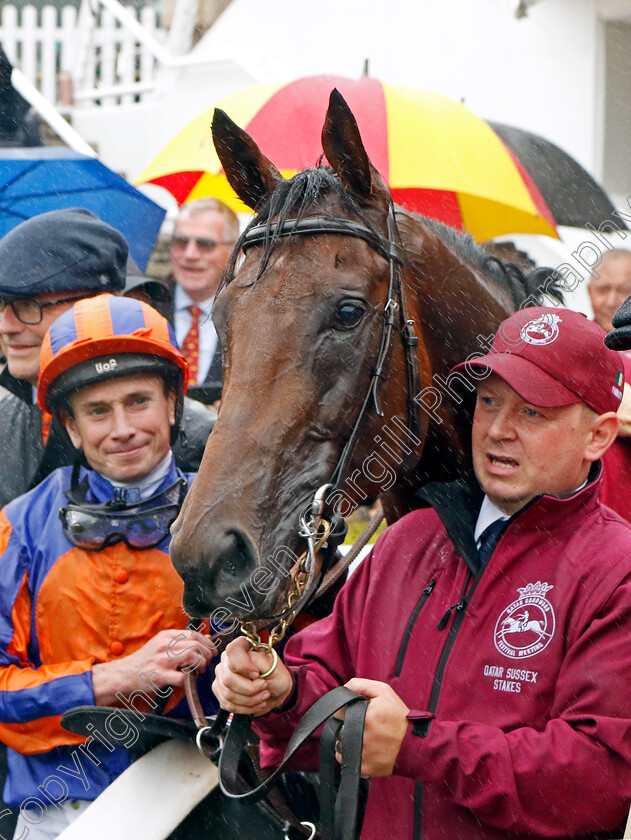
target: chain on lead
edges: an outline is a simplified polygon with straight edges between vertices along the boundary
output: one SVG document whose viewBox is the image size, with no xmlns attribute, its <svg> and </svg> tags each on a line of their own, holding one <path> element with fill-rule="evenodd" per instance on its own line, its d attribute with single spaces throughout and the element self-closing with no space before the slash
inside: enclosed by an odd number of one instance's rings
<svg viewBox="0 0 631 840">
<path fill-rule="evenodd" d="M 268 642 L 263 642 L 253 622 L 242 622 L 241 627 L 241 632 L 248 640 L 254 650 L 266 652 L 272 654 L 272 650 L 284 637 L 288 628 L 293 622 L 295 618 L 295 611 L 292 611 L 280 620 L 269 632 Z M 297 569 L 289 592 L 287 596 L 287 607 L 291 608 L 301 597 L 309 577 L 306 561 L 308 556 L 308 552 L 304 552 L 299 559 Z M 327 540 L 331 532 L 330 523 L 326 520 L 321 520 L 322 533 L 318 537 L 318 541 L 312 549 L 314 557 Z"/>
<path fill-rule="evenodd" d="M 300 517 L 300 524 L 299 535 L 307 540 L 307 549 L 299 558 L 296 571 L 287 598 L 287 609 L 292 610 L 269 631 L 269 638 L 267 642 L 263 642 L 253 622 L 242 622 L 241 627 L 241 632 L 248 640 L 254 650 L 266 652 L 275 655 L 273 649 L 284 637 L 288 628 L 295 619 L 295 610 L 290 609 L 302 596 L 310 575 L 309 569 L 315 569 L 315 556 L 331 534 L 331 524 L 322 517 L 325 496 L 331 486 L 327 484 L 320 487 L 306 511 Z"/>
</svg>

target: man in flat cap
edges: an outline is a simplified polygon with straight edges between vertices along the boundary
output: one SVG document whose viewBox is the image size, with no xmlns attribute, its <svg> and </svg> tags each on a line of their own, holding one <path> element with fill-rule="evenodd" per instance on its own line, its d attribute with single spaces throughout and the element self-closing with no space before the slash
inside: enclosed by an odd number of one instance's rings
<svg viewBox="0 0 631 840">
<path fill-rule="evenodd" d="M 53 420 L 35 404 L 34 394 L 39 372 L 39 352 L 43 338 L 53 321 L 80 299 L 107 292 L 119 294 L 125 289 L 128 246 L 122 234 L 87 210 L 72 208 L 45 213 L 23 222 L 0 240 L 0 336 L 7 362 L 0 376 L 0 385 L 10 393 L 0 401 L 0 507 L 35 486 L 56 468 L 73 463 L 74 453 Z M 174 447 L 177 465 L 183 470 L 196 471 L 214 420 L 211 415 L 192 401 L 186 400 L 181 433 Z"/>
</svg>

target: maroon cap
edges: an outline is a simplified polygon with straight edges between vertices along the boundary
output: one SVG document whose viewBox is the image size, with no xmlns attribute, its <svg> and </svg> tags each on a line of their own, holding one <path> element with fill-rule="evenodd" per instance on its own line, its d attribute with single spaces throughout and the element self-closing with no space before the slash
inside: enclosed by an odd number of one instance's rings
<svg viewBox="0 0 631 840">
<path fill-rule="evenodd" d="M 624 366 L 621 354 L 606 347 L 603 342 L 606 333 L 602 328 L 582 314 L 567 309 L 540 307 L 530 307 L 516 312 L 500 325 L 488 354 L 457 365 L 453 370 L 466 374 L 466 369 L 492 372 L 499 376 L 523 399 L 534 405 L 542 407 L 559 407 L 582 402 L 599 414 L 617 410 L 621 401 L 624 381 Z"/>
</svg>

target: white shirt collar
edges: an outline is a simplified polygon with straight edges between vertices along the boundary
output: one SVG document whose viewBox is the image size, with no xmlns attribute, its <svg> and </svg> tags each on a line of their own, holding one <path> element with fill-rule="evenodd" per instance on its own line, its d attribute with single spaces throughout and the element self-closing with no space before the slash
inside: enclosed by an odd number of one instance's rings
<svg viewBox="0 0 631 840">
<path fill-rule="evenodd" d="M 490 525 L 499 519 L 507 520 L 511 517 L 504 513 L 485 495 L 481 506 L 474 532 L 474 537 L 477 544 L 481 535 L 486 529 Z"/>
<path fill-rule="evenodd" d="M 193 305 L 198 306 L 207 317 L 211 317 L 212 307 L 214 302 L 215 296 L 212 296 L 206 300 L 199 303 L 194 302 L 182 288 L 176 282 L 174 297 L 174 305 L 176 310 L 185 310 Z"/>
<path fill-rule="evenodd" d="M 135 495 L 139 496 L 141 502 L 151 497 L 166 477 L 170 469 L 174 456 L 170 450 L 168 454 L 143 480 L 135 480 L 127 482 L 119 482 L 109 479 L 110 483 L 117 488 L 123 488 L 139 491 Z M 130 502 L 135 501 L 131 497 Z"/>
</svg>

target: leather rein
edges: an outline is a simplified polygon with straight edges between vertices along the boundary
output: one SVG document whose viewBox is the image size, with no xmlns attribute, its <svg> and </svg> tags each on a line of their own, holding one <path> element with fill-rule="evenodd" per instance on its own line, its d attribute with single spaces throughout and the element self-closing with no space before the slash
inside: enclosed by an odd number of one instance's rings
<svg viewBox="0 0 631 840">
<path fill-rule="evenodd" d="M 254 225 L 245 232 L 241 244 L 244 251 L 255 245 L 266 244 L 273 238 L 300 235 L 343 235 L 361 239 L 389 263 L 390 268 L 380 347 L 360 410 L 328 483 L 319 488 L 301 519 L 300 535 L 307 540 L 308 549 L 300 560 L 295 578 L 300 582 L 289 592 L 287 608 L 264 621 L 281 623 L 270 632 L 270 643 L 261 642 L 255 627 L 244 624 L 241 629 L 253 646 L 272 653 L 274 670 L 277 655 L 273 645 L 283 637 L 286 628 L 320 587 L 322 572 L 316 577 L 316 553 L 330 534 L 330 524 L 324 519 L 325 495 L 339 484 L 358 441 L 360 427 L 372 404 L 378 416 L 383 416 L 378 394 L 380 381 L 385 379 L 384 368 L 389 357 L 394 333 L 399 328 L 406 362 L 408 428 L 413 435 L 420 435 L 420 407 L 414 399 L 420 390 L 420 375 L 417 351 L 418 341 L 413 320 L 409 319 L 401 268 L 404 255 L 392 202 L 387 213 L 387 237 L 356 221 L 324 216 L 285 220 Z M 362 796 L 361 766 L 366 699 L 341 686 L 321 697 L 306 713 L 294 731 L 280 766 L 256 787 L 248 790 L 238 772 L 240 757 L 247 744 L 251 723 L 250 716 L 235 714 L 224 738 L 229 713 L 222 710 L 212 723 L 205 717 L 197 696 L 193 675 L 189 673 L 186 680 L 187 699 L 198 728 L 196 741 L 199 751 L 215 759 L 219 753 L 219 773 L 221 789 L 229 798 L 259 801 L 267 794 L 275 779 L 303 743 L 324 723 L 320 755 L 320 793 L 321 833 L 324 840 L 354 840 L 362 824 Z M 286 838 L 291 827 L 313 838 L 316 829 L 312 824 L 298 823 L 294 819 L 283 822 Z M 335 755 L 338 739 L 343 743 L 340 782 L 336 792 L 335 777 Z M 346 709 L 345 724 L 331 716 L 342 707 Z"/>
</svg>

